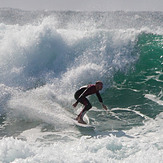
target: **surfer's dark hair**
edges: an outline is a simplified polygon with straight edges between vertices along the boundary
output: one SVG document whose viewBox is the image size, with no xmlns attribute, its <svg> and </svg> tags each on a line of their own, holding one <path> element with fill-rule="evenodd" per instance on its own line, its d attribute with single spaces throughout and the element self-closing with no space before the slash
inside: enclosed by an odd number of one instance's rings
<svg viewBox="0 0 163 163">
<path fill-rule="evenodd" d="M 96 81 L 95 85 L 96 84 L 103 84 L 102 81 Z"/>
</svg>

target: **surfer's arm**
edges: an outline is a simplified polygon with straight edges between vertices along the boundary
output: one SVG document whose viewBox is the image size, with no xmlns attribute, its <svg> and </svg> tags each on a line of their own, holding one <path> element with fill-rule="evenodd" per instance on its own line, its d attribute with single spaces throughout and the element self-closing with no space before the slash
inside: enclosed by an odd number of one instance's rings
<svg viewBox="0 0 163 163">
<path fill-rule="evenodd" d="M 105 106 L 103 103 L 103 101 L 101 96 L 99 92 L 96 93 L 96 94 L 98 98 L 99 101 L 104 109 L 107 110 L 106 104 Z"/>
<path fill-rule="evenodd" d="M 102 103 L 101 104 L 104 110 L 107 110 L 108 109 L 107 106 Z"/>
<path fill-rule="evenodd" d="M 102 97 L 101 96 L 99 92 L 96 93 L 96 94 L 98 98 L 99 102 L 103 103 Z"/>
</svg>

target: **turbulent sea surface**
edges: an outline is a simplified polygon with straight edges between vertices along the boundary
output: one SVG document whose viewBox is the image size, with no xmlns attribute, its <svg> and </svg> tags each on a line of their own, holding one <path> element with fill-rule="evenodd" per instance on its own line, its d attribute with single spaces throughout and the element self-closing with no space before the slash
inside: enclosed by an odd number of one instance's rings
<svg viewBox="0 0 163 163">
<path fill-rule="evenodd" d="M 111 12 L 73 12 L 69 11 L 65 12 L 47 11 L 25 11 L 13 9 L 0 9 L 0 162 L 5 163 L 99 163 L 115 163 L 119 162 L 130 163 L 161 163 L 163 159 L 163 44 L 163 12 L 123 12 L 119 11 Z M 79 105 L 75 109 L 71 106 L 75 101 L 73 96 L 76 90 L 83 85 L 93 83 L 98 80 L 102 80 L 104 84 L 104 89 L 100 92 L 104 102 L 110 110 L 104 111 L 98 101 L 96 96 L 90 96 L 89 99 L 93 106 L 84 119 L 95 128 L 83 128 L 75 125 L 73 120 L 83 107 Z"/>
</svg>

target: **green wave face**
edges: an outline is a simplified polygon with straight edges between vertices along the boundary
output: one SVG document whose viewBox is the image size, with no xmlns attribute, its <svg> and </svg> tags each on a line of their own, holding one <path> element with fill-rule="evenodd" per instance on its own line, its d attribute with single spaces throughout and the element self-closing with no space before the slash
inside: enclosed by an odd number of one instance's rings
<svg viewBox="0 0 163 163">
<path fill-rule="evenodd" d="M 133 110 L 137 110 L 146 115 L 150 117 L 154 117 L 162 111 L 163 90 L 163 35 L 155 35 L 151 33 L 142 33 L 137 37 L 137 42 L 134 51 L 140 54 L 139 59 L 135 65 L 134 70 L 130 70 L 127 74 L 120 72 L 116 73 L 113 80 L 113 86 L 104 93 L 105 99 L 107 98 L 108 104 L 111 107 L 127 107 Z"/>
</svg>

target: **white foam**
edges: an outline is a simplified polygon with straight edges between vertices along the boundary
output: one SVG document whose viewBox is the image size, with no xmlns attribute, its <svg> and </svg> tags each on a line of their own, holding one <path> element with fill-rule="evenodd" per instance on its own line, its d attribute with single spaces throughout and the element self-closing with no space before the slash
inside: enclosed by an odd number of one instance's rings
<svg viewBox="0 0 163 163">
<path fill-rule="evenodd" d="M 103 135 L 99 133 L 94 137 L 88 136 L 83 136 L 70 141 L 54 141 L 47 144 L 37 142 L 37 146 L 35 141 L 40 138 L 44 140 L 44 136 L 51 134 L 52 135 L 56 133 L 50 132 L 51 133 L 44 131 L 43 134 L 39 128 L 31 129 L 23 132 L 20 136 L 26 137 L 26 141 L 19 140 L 12 137 L 8 138 L 4 138 L 0 140 L 0 161 L 4 163 L 12 162 L 16 163 L 37 162 L 69 162 L 73 163 L 78 162 L 100 162 L 104 163 L 111 162 L 134 162 L 138 163 L 140 162 L 147 163 L 145 162 L 153 163 L 151 162 L 161 163 L 163 156 L 162 157 L 163 147 L 163 125 L 162 121 L 163 115 L 162 113 L 154 120 L 146 121 L 145 125 L 140 127 L 136 127 L 132 129 L 125 132 L 119 131 L 111 131 Z M 71 137 L 70 132 L 66 134 L 70 134 Z"/>
<path fill-rule="evenodd" d="M 17 118 L 18 120 L 33 121 L 39 121 L 54 125 L 58 128 L 66 127 L 67 125 L 72 124 L 71 118 L 70 117 L 70 113 L 66 111 L 66 108 L 63 108 L 59 102 L 57 102 L 57 98 L 55 98 L 55 94 L 53 94 L 53 90 L 49 90 L 51 89 L 47 86 L 32 90 L 32 91 L 23 92 L 21 91 L 14 96 L 13 97 L 9 102 L 8 106 L 10 109 L 9 115 L 11 119 L 13 119 Z"/>
<path fill-rule="evenodd" d="M 20 158 L 24 160 L 29 157 L 34 155 L 32 154 L 34 154 L 31 148 L 26 142 L 16 139 L 15 139 L 12 137 L 8 138 L 4 138 L 0 140 L 0 161 L 3 163 L 9 163 L 15 160 L 18 160 Z"/>
<path fill-rule="evenodd" d="M 75 139 L 72 141 L 56 141 L 46 145 L 44 144 L 36 146 L 33 141 L 35 140 L 37 134 L 38 139 L 41 134 L 39 135 L 40 129 L 34 129 L 23 132 L 22 135 L 28 137 L 27 141 L 24 141 L 12 138 L 4 138 L 0 140 L 0 161 L 5 163 L 10 162 L 18 163 L 35 162 L 69 162 L 73 163 L 78 162 L 100 162 L 104 163 L 111 162 L 134 162 L 138 163 L 140 162 L 147 163 L 145 162 L 154 163 L 152 162 L 160 163 L 162 160 L 163 144 L 162 137 L 163 133 L 162 126 L 162 113 L 154 120 L 150 120 L 146 122 L 145 126 L 137 127 L 125 132 L 115 131 L 108 132 L 108 136 L 105 132 L 105 135 L 97 135 L 93 137 L 87 136 L 82 136 L 81 138 Z M 42 139 L 49 132 L 42 133 Z M 32 134 L 35 134 L 33 137 Z"/>
<path fill-rule="evenodd" d="M 163 101 L 161 100 L 160 99 L 160 98 L 152 94 L 146 94 L 145 97 L 160 105 L 163 105 Z"/>
</svg>

